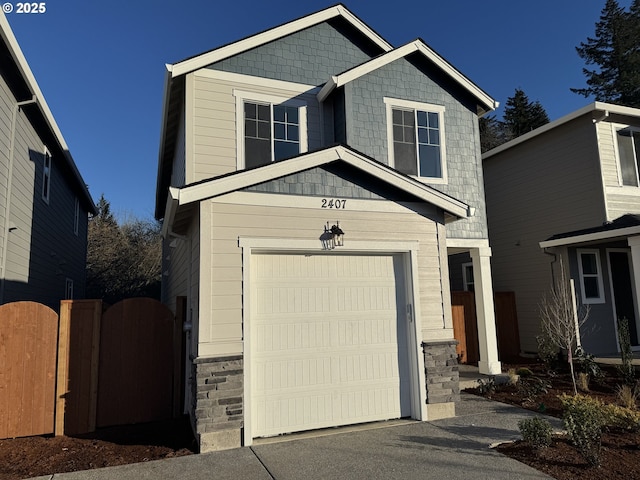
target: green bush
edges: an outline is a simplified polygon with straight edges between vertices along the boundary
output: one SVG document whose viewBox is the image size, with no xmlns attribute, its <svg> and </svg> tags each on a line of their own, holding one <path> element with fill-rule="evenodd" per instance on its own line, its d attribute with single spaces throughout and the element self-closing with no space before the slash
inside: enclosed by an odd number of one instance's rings
<svg viewBox="0 0 640 480">
<path fill-rule="evenodd" d="M 591 397 L 582 395 L 570 396 L 565 394 L 560 397 L 563 407 L 563 419 L 564 425 L 571 439 L 578 450 L 588 463 L 593 466 L 598 466 L 600 462 L 601 434 L 605 423 L 604 405 L 601 401 Z"/>
<path fill-rule="evenodd" d="M 633 387 L 636 381 L 635 368 L 632 363 L 633 356 L 631 346 L 631 340 L 629 328 L 629 320 L 625 317 L 618 318 L 618 338 L 620 347 L 621 365 L 617 366 L 624 383 Z"/>
<path fill-rule="evenodd" d="M 518 392 L 526 402 L 533 403 L 539 395 L 547 393 L 552 386 L 548 381 L 536 376 L 530 376 L 532 377 L 521 378 L 521 379 L 516 386 Z"/>
<path fill-rule="evenodd" d="M 493 377 L 488 378 L 482 378 L 477 380 L 478 385 L 477 390 L 482 395 L 490 395 L 496 392 L 496 385 Z"/>
<path fill-rule="evenodd" d="M 538 357 L 549 369 L 554 370 L 558 367 L 559 361 L 560 349 L 551 339 L 548 334 L 544 333 L 543 334 L 536 336 L 536 338 L 538 349 Z"/>
<path fill-rule="evenodd" d="M 624 407 L 611 404 L 603 405 L 602 411 L 604 426 L 617 428 L 625 430 L 636 431 L 640 430 L 640 412 Z"/>
<path fill-rule="evenodd" d="M 530 377 L 534 374 L 533 373 L 529 368 L 525 367 L 521 367 L 516 370 L 516 374 L 523 378 Z"/>
<path fill-rule="evenodd" d="M 518 423 L 518 427 L 524 440 L 537 449 L 548 447 L 551 443 L 552 437 L 552 425 L 546 420 L 539 417 L 535 417 L 522 420 Z"/>
</svg>

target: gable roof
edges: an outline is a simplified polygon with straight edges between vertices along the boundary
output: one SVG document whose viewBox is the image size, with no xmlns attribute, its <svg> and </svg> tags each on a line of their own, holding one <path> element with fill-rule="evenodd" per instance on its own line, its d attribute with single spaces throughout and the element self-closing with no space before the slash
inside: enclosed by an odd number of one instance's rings
<svg viewBox="0 0 640 480">
<path fill-rule="evenodd" d="M 38 133 L 46 142 L 52 141 L 56 143 L 47 146 L 51 149 L 56 149 L 62 154 L 55 156 L 56 161 L 60 161 L 63 166 L 70 174 L 70 179 L 83 204 L 91 214 L 97 213 L 96 207 L 85 183 L 70 153 L 65 140 L 54 118 L 19 45 L 4 14 L 0 12 L 0 39 L 3 45 L 0 49 L 0 57 L 6 68 L 3 72 L 4 78 L 24 110 Z"/>
<path fill-rule="evenodd" d="M 206 52 L 188 58 L 167 67 L 172 77 L 181 76 L 251 49 L 337 17 L 341 17 L 351 24 L 354 28 L 358 30 L 383 51 L 391 51 L 393 47 L 373 30 L 353 14 L 342 4 L 338 4 L 289 22 Z"/>
<path fill-rule="evenodd" d="M 251 169 L 239 171 L 179 188 L 169 187 L 169 199 L 166 206 L 163 228 L 164 233 L 171 227 L 179 208 L 198 202 L 236 191 L 271 180 L 335 162 L 343 162 L 415 197 L 419 200 L 429 203 L 440 208 L 454 217 L 463 218 L 468 216 L 469 207 L 464 203 L 393 169 L 350 148 L 342 145 L 337 145 Z"/>
<path fill-rule="evenodd" d="M 640 118 L 640 109 L 624 106 L 600 102 L 594 102 L 582 108 L 520 136 L 493 149 L 486 152 L 481 156 L 484 161 L 497 154 L 527 141 L 584 115 L 592 114 L 594 122 L 605 119 L 611 115 L 617 115 Z"/>
<path fill-rule="evenodd" d="M 317 95 L 318 101 L 324 101 L 334 89 L 346 84 L 394 61 L 414 53 L 418 53 L 422 55 L 449 76 L 476 99 L 481 109 L 481 115 L 496 109 L 500 104 L 428 46 L 422 39 L 418 39 L 376 57 L 362 64 L 330 78 Z"/>
</svg>

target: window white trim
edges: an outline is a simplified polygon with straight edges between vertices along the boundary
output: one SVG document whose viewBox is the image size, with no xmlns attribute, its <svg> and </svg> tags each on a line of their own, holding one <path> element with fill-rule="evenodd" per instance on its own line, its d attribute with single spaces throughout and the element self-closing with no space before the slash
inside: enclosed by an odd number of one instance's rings
<svg viewBox="0 0 640 480">
<path fill-rule="evenodd" d="M 468 267 L 471 267 L 473 270 L 473 262 L 466 262 L 461 265 L 462 269 L 463 283 L 463 287 L 464 291 L 473 291 L 475 290 L 468 287 L 472 286 L 474 286 L 474 278 L 472 273 L 471 278 L 468 278 L 467 271 Z"/>
<path fill-rule="evenodd" d="M 576 249 L 580 283 L 580 287 L 582 303 L 585 304 L 600 304 L 605 303 L 605 297 L 603 284 L 602 269 L 600 259 L 600 252 L 596 249 Z M 596 273 L 592 274 L 584 274 L 582 266 L 582 255 L 594 255 L 596 264 Z M 596 297 L 587 297 L 586 294 L 584 282 L 585 278 L 597 278 L 598 296 Z"/>
<path fill-rule="evenodd" d="M 73 230 L 75 235 L 77 236 L 78 235 L 79 227 L 79 216 L 80 210 L 79 203 L 79 199 L 76 197 L 74 200 L 74 230 Z"/>
<path fill-rule="evenodd" d="M 66 278 L 65 283 L 65 298 L 66 300 L 70 300 L 74 298 L 73 296 L 74 292 L 73 293 L 74 287 L 74 283 L 72 279 L 68 278 Z"/>
<path fill-rule="evenodd" d="M 307 102 L 289 97 L 260 93 L 250 92 L 234 89 L 233 94 L 236 99 L 236 151 L 237 169 L 241 170 L 245 168 L 244 135 L 244 101 L 250 102 L 265 103 L 272 105 L 285 105 L 299 108 L 299 124 L 300 146 L 300 153 L 304 153 L 308 151 L 307 110 Z M 273 117 L 271 120 L 272 138 L 273 140 Z M 273 151 L 272 153 L 272 162 L 273 160 Z"/>
<path fill-rule="evenodd" d="M 44 148 L 43 165 L 42 195 L 42 199 L 48 204 L 50 199 L 51 177 L 52 163 L 51 159 L 51 155 L 49 151 L 45 146 Z"/>
<path fill-rule="evenodd" d="M 412 177 L 424 182 L 434 184 L 444 184 L 448 183 L 446 155 L 446 140 L 444 116 L 445 111 L 445 107 L 441 105 L 437 105 L 420 102 L 397 99 L 384 96 L 383 100 L 386 106 L 387 138 L 387 148 L 390 167 L 395 168 L 393 128 L 392 115 L 392 111 L 394 107 L 434 113 L 438 113 L 439 121 L 440 147 L 440 154 L 442 177 L 423 177 L 411 175 Z M 416 152 L 417 161 L 419 162 L 419 157 Z"/>
<path fill-rule="evenodd" d="M 409 356 L 411 395 L 411 417 L 423 421 L 428 419 L 428 412 L 425 394 L 426 390 L 424 371 L 424 356 L 422 352 L 422 328 L 419 293 L 418 258 L 419 242 L 411 241 L 372 242 L 368 241 L 352 241 L 340 253 L 375 253 L 402 254 L 405 272 L 406 303 L 413 305 L 413 311 L 407 326 Z M 252 302 L 250 286 L 254 269 L 252 269 L 252 255 L 260 252 L 292 253 L 310 252 L 317 255 L 319 249 L 317 241 L 311 240 L 247 237 L 238 237 L 238 245 L 242 250 L 243 265 L 242 274 L 243 283 L 242 310 L 244 330 L 243 344 L 244 360 L 244 427 L 243 438 L 245 447 L 252 445 L 254 424 L 253 411 L 253 381 L 252 358 L 255 347 L 253 341 Z"/>
<path fill-rule="evenodd" d="M 633 189 L 637 190 L 640 186 L 640 173 L 638 170 L 638 157 L 640 152 L 635 152 L 635 156 L 633 164 L 635 172 L 636 181 L 636 185 L 625 185 L 623 182 L 622 169 L 619 144 L 618 132 L 621 130 L 629 130 L 634 132 L 640 134 L 640 128 L 624 124 L 617 124 L 611 123 L 611 131 L 613 139 L 613 143 L 618 179 L 618 185 L 626 189 Z M 632 143 L 635 149 L 635 143 Z"/>
</svg>

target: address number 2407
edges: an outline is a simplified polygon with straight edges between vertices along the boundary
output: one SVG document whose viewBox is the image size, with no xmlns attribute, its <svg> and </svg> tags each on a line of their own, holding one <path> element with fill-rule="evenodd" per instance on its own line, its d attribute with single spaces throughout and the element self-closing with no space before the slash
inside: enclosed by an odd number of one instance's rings
<svg viewBox="0 0 640 480">
<path fill-rule="evenodd" d="M 338 209 L 345 209 L 346 205 L 346 199 L 330 199 L 322 198 L 321 208 Z"/>
</svg>

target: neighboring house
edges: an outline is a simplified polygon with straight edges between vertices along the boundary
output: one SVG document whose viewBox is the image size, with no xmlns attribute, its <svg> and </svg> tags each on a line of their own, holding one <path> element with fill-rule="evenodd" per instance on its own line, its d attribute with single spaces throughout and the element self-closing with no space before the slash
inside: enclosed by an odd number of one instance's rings
<svg viewBox="0 0 640 480">
<path fill-rule="evenodd" d="M 84 182 L 75 165 L 60 131 L 4 15 L 0 14 L 0 288 L 0 304 L 23 300 L 38 301 L 58 311 L 61 299 L 84 297 L 88 213 L 95 213 L 95 206 Z"/>
<path fill-rule="evenodd" d="M 480 371 L 499 373 L 477 116 L 495 109 L 496 102 L 419 39 L 395 49 L 341 4 L 167 67 L 157 187 L 156 217 L 164 219 L 163 299 L 185 321 L 187 370 L 186 404 L 198 432 L 201 451 L 251 444 L 253 438 L 303 430 L 402 417 L 425 420 L 454 415 L 459 390 L 448 275 L 447 254 L 470 252 L 473 258 L 480 341 Z"/>
<path fill-rule="evenodd" d="M 515 291 L 522 351 L 529 354 L 537 351 L 536 337 L 539 333 L 539 307 L 543 294 L 551 288 L 552 278 L 560 272 L 560 259 L 575 284 L 576 303 L 589 306 L 589 317 L 581 332 L 582 347 L 591 354 L 609 354 L 618 351 L 616 318 L 624 316 L 630 320 L 632 344 L 638 348 L 638 293 L 640 289 L 640 183 L 639 179 L 640 131 L 640 110 L 596 102 L 494 149 L 484 154 L 485 185 L 495 289 Z"/>
</svg>

